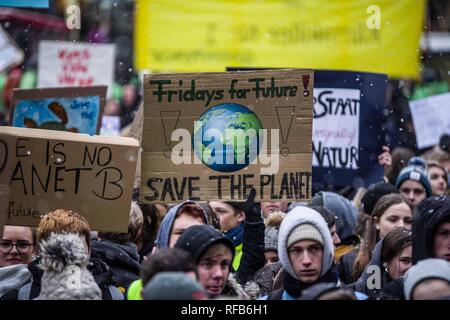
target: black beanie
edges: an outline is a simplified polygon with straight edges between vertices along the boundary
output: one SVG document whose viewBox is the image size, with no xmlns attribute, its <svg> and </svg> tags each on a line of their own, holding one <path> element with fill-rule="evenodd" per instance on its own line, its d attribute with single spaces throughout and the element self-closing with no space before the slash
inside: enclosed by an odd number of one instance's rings
<svg viewBox="0 0 450 320">
<path fill-rule="evenodd" d="M 222 243 L 230 248 L 233 257 L 234 259 L 235 250 L 232 242 L 226 237 L 221 233 L 209 225 L 204 224 L 202 225 L 198 225 L 192 226 L 185 230 L 176 242 L 175 247 L 184 250 L 188 252 L 197 264 L 201 256 L 210 246 L 220 243 Z"/>
<path fill-rule="evenodd" d="M 362 207 L 362 211 L 366 214 L 370 216 L 371 215 L 376 204 L 381 197 L 388 194 L 395 193 L 399 194 L 400 192 L 395 186 L 389 183 L 381 182 L 370 186 L 366 193 L 364 195 L 361 200 Z"/>
</svg>

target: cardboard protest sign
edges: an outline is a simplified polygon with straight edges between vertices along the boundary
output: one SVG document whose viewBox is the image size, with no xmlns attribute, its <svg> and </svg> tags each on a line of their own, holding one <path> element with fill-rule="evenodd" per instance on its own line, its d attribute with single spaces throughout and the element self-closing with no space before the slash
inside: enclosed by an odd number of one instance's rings
<svg viewBox="0 0 450 320">
<path fill-rule="evenodd" d="M 14 42 L 0 25 L 0 73 L 10 68 L 20 64 L 23 61 L 24 57 L 22 50 L 20 50 Z"/>
<path fill-rule="evenodd" d="M 312 100 L 313 72 L 309 70 L 274 70 L 270 71 L 179 74 L 157 74 L 144 76 L 144 115 L 142 145 L 141 200 L 152 203 L 182 201 L 187 199 L 198 200 L 242 200 L 247 198 L 252 187 L 256 188 L 258 200 L 272 200 L 279 199 L 305 201 L 311 198 L 311 158 Z"/>
<path fill-rule="evenodd" d="M 384 101 L 387 76 L 382 74 L 344 71 L 333 71 L 319 70 L 315 72 L 314 87 L 313 151 L 313 178 L 314 184 L 323 184 L 354 187 L 367 186 L 383 179 L 383 169 L 378 163 L 377 157 L 381 153 L 384 142 L 384 133 L 382 129 Z"/>
<path fill-rule="evenodd" d="M 416 136 L 417 145 L 419 149 L 430 147 L 439 143 L 440 137 L 444 134 L 450 134 L 450 93 L 446 93 L 428 97 L 410 102 L 410 109 Z"/>
<path fill-rule="evenodd" d="M 114 79 L 115 45 L 111 44 L 99 44 L 79 43 L 59 41 L 41 41 L 39 44 L 38 61 L 38 87 L 83 86 L 104 85 L 111 87 Z"/>
<path fill-rule="evenodd" d="M 86 217 L 90 224 L 92 230 L 122 232 L 127 232 L 138 147 L 138 141 L 130 138 L 93 136 L 48 130 L 7 127 L 0 127 L 0 145 L 3 149 L 0 155 L 0 185 L 7 185 L 10 191 L 7 212 L 7 224 L 17 225 L 37 226 L 42 215 L 59 208 L 74 210 Z"/>
<path fill-rule="evenodd" d="M 15 89 L 13 92 L 13 106 L 11 110 L 11 125 L 16 127 L 35 128 L 74 132 L 75 133 L 86 133 L 92 135 L 98 134 L 102 115 L 105 104 L 106 86 L 94 86 L 92 87 L 33 89 Z"/>
</svg>

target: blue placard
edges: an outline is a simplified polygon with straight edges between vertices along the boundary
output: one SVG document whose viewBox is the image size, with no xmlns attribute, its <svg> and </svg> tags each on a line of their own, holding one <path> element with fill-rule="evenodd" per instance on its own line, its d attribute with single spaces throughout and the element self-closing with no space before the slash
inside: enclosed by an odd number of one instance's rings
<svg viewBox="0 0 450 320">
<path fill-rule="evenodd" d="M 101 109 L 100 100 L 100 96 L 83 96 L 85 97 L 67 98 L 60 98 L 32 99 L 20 100 L 15 107 L 12 121 L 12 125 L 16 127 L 36 128 L 67 131 L 78 133 L 86 133 L 90 135 L 95 135 L 97 130 Z"/>
<path fill-rule="evenodd" d="M 383 180 L 383 169 L 378 163 L 378 155 L 382 153 L 382 147 L 385 143 L 385 134 L 383 130 L 383 113 L 387 76 L 383 74 L 343 71 L 316 70 L 314 74 L 314 108 L 313 131 L 313 179 L 314 190 L 330 189 L 331 185 L 334 189 L 349 186 L 356 188 L 374 183 Z"/>
</svg>

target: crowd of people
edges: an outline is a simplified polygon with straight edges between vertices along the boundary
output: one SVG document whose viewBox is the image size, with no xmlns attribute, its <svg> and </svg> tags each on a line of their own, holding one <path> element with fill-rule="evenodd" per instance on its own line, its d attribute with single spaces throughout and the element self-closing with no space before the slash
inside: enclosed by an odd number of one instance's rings
<svg viewBox="0 0 450 320">
<path fill-rule="evenodd" d="M 440 145 L 419 157 L 410 152 L 385 149 L 378 159 L 385 168 L 385 180 L 358 190 L 350 200 L 336 192 L 324 191 L 316 193 L 308 203 L 292 202 L 256 202 L 254 189 L 245 202 L 193 201 L 167 205 L 150 205 L 139 201 L 139 189 L 134 190 L 127 233 L 99 232 L 92 230 L 84 217 L 66 207 L 44 215 L 37 228 L 6 225 L 0 243 L 0 300 L 56 299 L 131 300 L 203 300 L 207 299 L 266 300 L 389 300 L 450 299 L 450 200 L 448 184 L 449 154 Z"/>
</svg>

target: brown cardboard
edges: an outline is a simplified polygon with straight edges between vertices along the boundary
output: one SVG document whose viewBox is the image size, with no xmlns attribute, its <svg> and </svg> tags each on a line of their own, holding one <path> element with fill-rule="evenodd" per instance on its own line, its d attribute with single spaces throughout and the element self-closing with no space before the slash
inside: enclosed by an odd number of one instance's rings
<svg viewBox="0 0 450 320">
<path fill-rule="evenodd" d="M 87 218 L 92 230 L 122 232 L 127 231 L 139 141 L 131 138 L 94 136 L 49 130 L 31 129 L 8 127 L 0 127 L 0 146 L 7 146 L 0 155 L 0 186 L 9 186 L 10 194 L 7 203 L 6 224 L 32 226 L 37 226 L 42 215 L 59 208 L 75 210 Z"/>
<path fill-rule="evenodd" d="M 75 98 L 91 96 L 100 96 L 100 108 L 95 131 L 97 135 L 100 133 L 101 121 L 106 102 L 106 98 L 107 86 L 91 86 L 87 87 L 65 87 L 51 88 L 29 89 L 14 89 L 12 96 L 13 103 L 10 112 L 10 126 L 14 115 L 16 105 L 22 100 L 37 100 L 53 98 Z M 65 109 L 67 116 L 70 116 L 70 111 Z M 79 131 L 76 133 L 88 133 Z"/>
<path fill-rule="evenodd" d="M 150 203 L 178 202 L 189 199 L 196 200 L 245 200 L 253 186 L 257 192 L 257 200 L 269 201 L 273 200 L 308 201 L 311 197 L 312 125 L 313 85 L 314 81 L 312 70 L 269 70 L 240 72 L 173 74 L 153 74 L 144 76 L 144 122 L 142 144 L 141 200 Z M 172 130 L 184 128 L 192 133 L 195 121 L 207 110 L 221 103 L 232 103 L 239 104 L 253 111 L 259 119 L 264 129 L 278 129 L 279 147 L 272 150 L 270 142 L 263 151 L 274 152 L 279 159 L 279 170 L 274 174 L 262 174 L 261 169 L 267 166 L 262 165 L 259 158 L 243 169 L 233 172 L 221 172 L 213 170 L 201 163 L 195 163 L 193 155 L 189 164 L 174 164 L 172 157 L 172 151 L 179 141 L 171 141 Z M 264 88 L 288 86 L 294 90 L 285 92 L 281 97 L 274 96 L 262 97 L 262 92 L 256 90 L 256 81 L 248 81 L 257 78 L 264 78 L 259 83 L 259 87 Z M 195 81 L 195 95 L 200 100 L 188 101 L 191 95 L 185 93 L 191 90 L 193 81 Z M 202 100 L 202 95 L 208 97 L 208 91 L 212 98 L 208 104 L 207 98 Z M 169 102 L 169 90 L 174 91 Z M 236 89 L 232 97 L 231 87 Z"/>
</svg>

